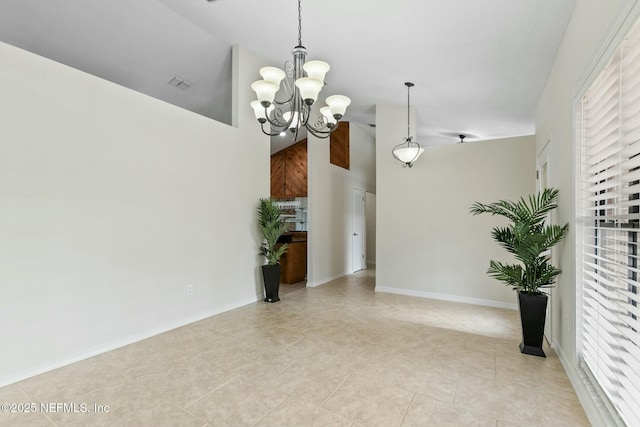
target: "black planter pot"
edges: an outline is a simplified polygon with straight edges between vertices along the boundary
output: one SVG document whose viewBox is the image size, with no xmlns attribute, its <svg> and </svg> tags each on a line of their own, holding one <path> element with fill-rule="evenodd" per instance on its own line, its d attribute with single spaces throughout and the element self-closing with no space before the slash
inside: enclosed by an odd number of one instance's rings
<svg viewBox="0 0 640 427">
<path fill-rule="evenodd" d="M 522 292 L 518 292 L 519 306 L 521 319 L 523 340 L 519 346 L 521 353 L 543 357 L 546 357 L 542 348 L 544 336 L 544 330 L 548 297 L 543 294 L 530 294 Z"/>
<path fill-rule="evenodd" d="M 266 297 L 265 297 L 264 301 L 273 303 L 279 301 L 280 299 L 278 295 L 279 289 L 281 267 L 278 263 L 277 265 L 262 265 L 262 271 Z"/>
</svg>

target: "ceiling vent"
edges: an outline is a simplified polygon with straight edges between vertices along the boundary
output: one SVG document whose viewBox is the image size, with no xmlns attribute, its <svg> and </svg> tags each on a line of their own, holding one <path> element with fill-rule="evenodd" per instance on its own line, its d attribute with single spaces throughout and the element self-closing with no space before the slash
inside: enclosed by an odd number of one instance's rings
<svg viewBox="0 0 640 427">
<path fill-rule="evenodd" d="M 191 82 L 188 81 L 176 76 L 171 79 L 168 83 L 171 86 L 175 87 L 179 89 L 184 90 L 188 89 L 191 85 Z"/>
</svg>

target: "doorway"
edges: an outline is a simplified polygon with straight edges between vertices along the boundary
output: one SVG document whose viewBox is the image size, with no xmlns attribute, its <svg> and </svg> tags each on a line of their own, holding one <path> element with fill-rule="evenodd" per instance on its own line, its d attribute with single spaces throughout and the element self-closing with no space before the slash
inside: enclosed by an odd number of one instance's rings
<svg viewBox="0 0 640 427">
<path fill-rule="evenodd" d="M 366 268 L 365 239 L 365 192 L 361 189 L 353 188 L 352 193 L 352 269 L 352 273 Z"/>
</svg>

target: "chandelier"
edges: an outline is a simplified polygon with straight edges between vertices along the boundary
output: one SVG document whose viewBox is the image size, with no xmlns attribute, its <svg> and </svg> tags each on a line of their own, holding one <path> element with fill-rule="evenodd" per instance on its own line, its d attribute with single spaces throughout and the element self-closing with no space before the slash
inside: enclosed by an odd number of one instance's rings
<svg viewBox="0 0 640 427">
<path fill-rule="evenodd" d="M 251 102 L 256 118 L 261 125 L 263 133 L 273 136 L 290 131 L 294 139 L 297 139 L 298 130 L 304 127 L 310 133 L 319 138 L 325 138 L 338 128 L 337 123 L 344 115 L 347 107 L 352 101 L 347 97 L 340 95 L 329 96 L 325 101 L 327 105 L 319 109 L 320 115 L 314 119 L 310 118 L 312 106 L 316 101 L 320 92 L 325 84 L 324 77 L 331 67 L 326 62 L 314 60 L 306 63 L 307 49 L 302 45 L 301 34 L 301 0 L 298 0 L 298 45 L 292 50 L 293 62 L 287 60 L 284 65 L 284 71 L 275 67 L 262 67 L 259 72 L 263 80 L 256 81 L 250 86 L 256 93 L 258 99 Z M 281 81 L 283 88 L 282 101 L 275 98 L 280 91 Z"/>
<path fill-rule="evenodd" d="M 408 93 L 407 97 L 408 101 L 407 114 L 407 137 L 402 139 L 404 142 L 395 146 L 392 151 L 393 157 L 403 163 L 403 167 L 407 167 L 411 168 L 415 162 L 424 150 L 417 141 L 413 141 L 413 136 L 410 136 L 410 88 L 414 86 L 414 83 L 406 82 L 407 89 Z"/>
</svg>

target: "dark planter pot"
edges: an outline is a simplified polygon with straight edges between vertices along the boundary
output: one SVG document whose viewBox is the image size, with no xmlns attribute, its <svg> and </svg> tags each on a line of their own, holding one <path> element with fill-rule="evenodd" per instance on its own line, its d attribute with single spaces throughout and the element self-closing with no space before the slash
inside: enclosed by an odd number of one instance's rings
<svg viewBox="0 0 640 427">
<path fill-rule="evenodd" d="M 543 357 L 546 357 L 542 348 L 544 336 L 544 330 L 548 297 L 543 294 L 531 294 L 518 292 L 519 306 L 521 319 L 523 340 L 519 346 L 521 353 Z"/>
<path fill-rule="evenodd" d="M 278 263 L 277 265 L 263 265 L 262 268 L 263 278 L 266 296 L 264 300 L 266 302 L 271 302 L 271 303 L 279 301 L 280 299 L 278 295 L 279 291 L 280 275 L 281 271 L 281 267 Z"/>
</svg>

